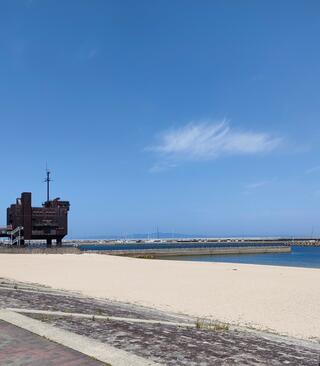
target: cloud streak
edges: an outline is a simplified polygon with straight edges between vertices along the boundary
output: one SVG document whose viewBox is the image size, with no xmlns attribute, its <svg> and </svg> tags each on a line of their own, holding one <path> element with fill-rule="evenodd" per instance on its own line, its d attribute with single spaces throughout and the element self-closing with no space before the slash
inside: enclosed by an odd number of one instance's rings
<svg viewBox="0 0 320 366">
<path fill-rule="evenodd" d="M 319 166 L 315 166 L 306 170 L 306 174 L 310 174 L 318 172 L 320 172 L 320 164 Z"/>
<path fill-rule="evenodd" d="M 256 189 L 267 185 L 272 181 L 260 181 L 258 182 L 250 183 L 245 186 L 245 187 L 247 190 L 251 190 Z"/>
<path fill-rule="evenodd" d="M 276 178 L 274 178 L 267 180 L 263 180 L 250 183 L 249 183 L 244 186 L 244 190 L 243 193 L 246 194 L 250 194 L 256 191 L 259 191 L 265 187 L 268 186 L 276 181 Z"/>
<path fill-rule="evenodd" d="M 277 148 L 280 144 L 282 140 L 280 138 L 274 137 L 266 133 L 246 131 L 239 131 L 230 127 L 228 121 L 224 120 L 220 122 L 195 122 L 189 123 L 182 127 L 177 129 L 172 129 L 161 134 L 157 144 L 148 148 L 148 150 L 152 151 L 167 159 L 174 161 L 189 160 L 193 161 L 206 160 L 210 160 L 225 156 L 234 155 L 245 155 L 267 153 Z"/>
</svg>

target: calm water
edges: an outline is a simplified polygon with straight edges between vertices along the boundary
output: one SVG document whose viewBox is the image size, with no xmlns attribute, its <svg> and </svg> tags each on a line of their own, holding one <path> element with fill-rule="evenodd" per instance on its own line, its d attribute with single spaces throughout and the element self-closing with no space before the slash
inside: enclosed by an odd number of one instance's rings
<svg viewBox="0 0 320 366">
<path fill-rule="evenodd" d="M 292 247 L 292 253 L 266 254 L 246 254 L 236 255 L 202 256 L 174 257 L 170 257 L 170 259 L 174 260 L 210 262 L 224 262 L 237 263 L 256 264 L 267 265 L 290 266 L 299 267 L 320 268 L 320 247 Z"/>
</svg>

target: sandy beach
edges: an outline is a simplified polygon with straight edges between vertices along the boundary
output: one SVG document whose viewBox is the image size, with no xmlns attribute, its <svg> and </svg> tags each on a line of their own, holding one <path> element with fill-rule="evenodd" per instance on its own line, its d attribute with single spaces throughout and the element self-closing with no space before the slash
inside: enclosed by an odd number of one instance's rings
<svg viewBox="0 0 320 366">
<path fill-rule="evenodd" d="M 28 255 L 0 254 L 0 277 L 45 285 L 60 289 L 78 291 L 88 296 L 104 298 L 143 305 L 167 311 L 187 314 L 198 317 L 206 317 L 225 322 L 267 330 L 303 339 L 320 339 L 320 269 L 313 269 L 220 263 L 209 263 L 137 259 L 93 254 L 75 255 L 71 254 L 59 255 Z"/>
</svg>

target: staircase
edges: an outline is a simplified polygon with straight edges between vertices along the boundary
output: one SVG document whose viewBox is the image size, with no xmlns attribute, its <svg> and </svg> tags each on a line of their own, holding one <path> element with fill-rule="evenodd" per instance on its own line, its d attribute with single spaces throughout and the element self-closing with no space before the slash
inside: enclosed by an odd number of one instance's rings
<svg viewBox="0 0 320 366">
<path fill-rule="evenodd" d="M 15 245 L 19 246 L 21 245 L 21 241 L 25 240 L 24 239 L 23 233 L 24 229 L 22 226 L 19 226 L 17 227 L 9 233 L 11 238 L 11 245 Z"/>
</svg>

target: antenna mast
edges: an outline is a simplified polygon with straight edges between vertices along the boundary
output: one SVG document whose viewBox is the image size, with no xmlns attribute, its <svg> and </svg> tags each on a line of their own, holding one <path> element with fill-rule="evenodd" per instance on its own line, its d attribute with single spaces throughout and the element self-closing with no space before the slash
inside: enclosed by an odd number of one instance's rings
<svg viewBox="0 0 320 366">
<path fill-rule="evenodd" d="M 49 171 L 47 167 L 46 168 L 46 177 L 45 181 L 47 185 L 47 202 L 49 202 L 50 198 L 50 183 L 51 179 L 50 176 L 51 172 Z"/>
</svg>

